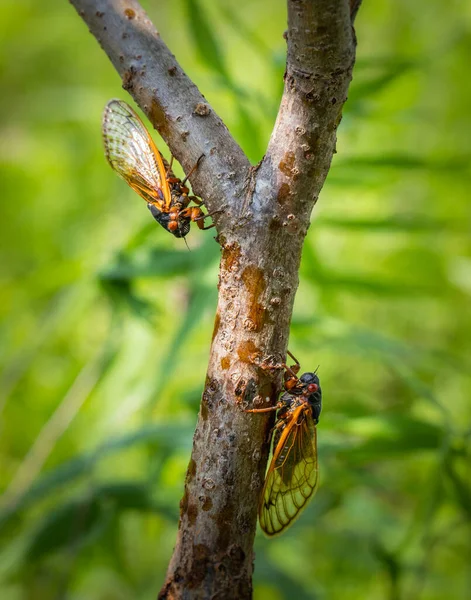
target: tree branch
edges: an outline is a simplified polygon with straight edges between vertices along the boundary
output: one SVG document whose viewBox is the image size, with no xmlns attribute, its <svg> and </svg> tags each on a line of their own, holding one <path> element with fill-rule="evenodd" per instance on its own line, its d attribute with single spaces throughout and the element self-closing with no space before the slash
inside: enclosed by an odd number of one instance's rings
<svg viewBox="0 0 471 600">
<path fill-rule="evenodd" d="M 310 212 L 327 174 L 335 147 L 336 133 L 352 72 L 355 45 L 348 0 L 288 1 L 288 56 L 284 92 L 277 121 L 266 155 L 259 168 L 252 171 L 240 217 L 220 235 L 223 254 L 220 270 L 219 301 L 206 385 L 202 401 L 186 483 L 177 543 L 160 598 L 250 598 L 256 511 L 265 471 L 269 437 L 273 417 L 247 414 L 241 410 L 247 404 L 273 404 L 280 390 L 280 381 L 271 379 L 253 364 L 254 357 L 285 356 L 303 242 L 309 223 Z"/>
<path fill-rule="evenodd" d="M 204 150 L 207 157 L 192 180 L 195 192 L 204 197 L 211 211 L 223 204 L 225 210 L 218 222 L 218 240 L 222 247 L 218 305 L 206 381 L 187 475 L 175 550 L 159 597 L 167 599 L 244 599 L 251 598 L 254 542 L 258 500 L 265 474 L 272 416 L 244 413 L 243 407 L 274 404 L 281 387 L 280 377 L 273 378 L 255 364 L 270 355 L 285 357 L 303 242 L 309 223 L 310 213 L 325 180 L 335 148 L 336 134 L 353 67 L 355 42 L 352 20 L 360 0 L 288 0 L 288 53 L 284 92 L 277 121 L 266 154 L 261 164 L 253 169 L 214 111 L 199 117 L 197 107 L 206 102 L 182 71 L 135 0 L 71 0 L 105 49 L 123 79 L 124 85 L 152 120 L 186 171 Z"/>
<path fill-rule="evenodd" d="M 354 23 L 357 13 L 361 5 L 362 1 L 363 0 L 350 0 L 350 12 L 352 24 Z"/>
<path fill-rule="evenodd" d="M 295 215 L 296 219 L 289 225 L 292 229 L 297 228 L 303 235 L 309 220 L 309 216 L 327 175 L 336 143 L 336 130 L 341 118 L 341 110 L 346 98 L 354 61 L 355 47 L 348 2 L 325 0 L 288 0 L 288 51 L 284 93 L 266 156 L 260 172 L 260 177 L 276 183 L 269 198 L 265 197 L 265 202 L 271 205 L 277 200 L 283 207 L 283 213 Z"/>
<path fill-rule="evenodd" d="M 193 192 L 204 199 L 210 213 L 221 208 L 224 201 L 230 205 L 216 219 L 218 226 L 222 227 L 233 218 L 232 206 L 241 195 L 245 179 L 250 163 L 221 120 L 182 69 L 163 41 L 145 12 L 136 0 L 70 0 L 112 62 L 122 79 L 124 89 L 130 93 L 166 142 L 175 157 L 188 173 L 202 153 L 206 156 L 191 178 Z"/>
</svg>

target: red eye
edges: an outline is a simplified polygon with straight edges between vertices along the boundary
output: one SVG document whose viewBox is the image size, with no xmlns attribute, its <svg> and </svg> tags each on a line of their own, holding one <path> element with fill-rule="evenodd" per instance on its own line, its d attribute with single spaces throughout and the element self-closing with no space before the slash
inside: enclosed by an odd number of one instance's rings
<svg viewBox="0 0 471 600">
<path fill-rule="evenodd" d="M 314 383 L 312 383 L 308 385 L 307 389 L 309 393 L 313 393 L 313 392 L 317 391 L 318 387 L 318 385 Z"/>
</svg>

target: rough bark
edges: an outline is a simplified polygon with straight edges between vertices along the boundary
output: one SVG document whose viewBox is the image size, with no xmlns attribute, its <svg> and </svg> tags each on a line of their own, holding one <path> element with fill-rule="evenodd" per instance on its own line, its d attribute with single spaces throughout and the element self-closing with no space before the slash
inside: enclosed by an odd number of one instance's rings
<svg viewBox="0 0 471 600">
<path fill-rule="evenodd" d="M 258 501 L 266 466 L 271 417 L 244 413 L 244 406 L 273 404 L 280 390 L 280 381 L 257 366 L 257 359 L 285 356 L 303 242 L 309 225 L 310 215 L 329 169 L 336 142 L 336 133 L 351 76 L 355 52 L 355 39 L 352 22 L 359 0 L 288 0 L 287 61 L 284 92 L 279 112 L 265 157 L 257 167 L 252 167 L 221 121 L 183 72 L 136 1 L 132 0 L 71 0 L 103 47 L 123 79 L 123 87 L 131 93 L 187 171 L 203 151 L 207 156 L 191 179 L 193 190 L 205 200 L 210 211 L 223 208 L 216 221 L 222 253 L 219 278 L 219 298 L 208 370 L 183 497 L 177 542 L 159 598 L 212 599 L 250 598 L 252 590 L 253 550 Z"/>
</svg>

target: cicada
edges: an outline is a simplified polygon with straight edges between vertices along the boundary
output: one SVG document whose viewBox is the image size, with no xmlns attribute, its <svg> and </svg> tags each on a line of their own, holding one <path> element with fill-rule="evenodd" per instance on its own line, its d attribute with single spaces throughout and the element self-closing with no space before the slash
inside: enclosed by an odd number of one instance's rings
<svg viewBox="0 0 471 600">
<path fill-rule="evenodd" d="M 200 207 L 203 203 L 197 197 L 188 195 L 189 191 L 185 184 L 188 178 L 197 167 L 200 159 L 183 181 L 176 177 L 172 170 L 172 163 L 167 163 L 160 153 L 143 123 L 131 107 L 122 101 L 114 99 L 108 102 L 104 110 L 102 126 L 102 130 L 106 157 L 111 166 L 128 184 L 136 192 L 145 200 L 150 211 L 156 221 L 177 238 L 185 237 L 189 231 L 191 221 L 196 222 L 200 229 L 208 229 L 214 225 L 204 227 L 204 219 L 210 215 L 204 214 Z M 197 206 L 188 206 L 193 201 Z"/>
<path fill-rule="evenodd" d="M 298 377 L 300 366 L 298 361 L 288 352 L 296 364 L 290 367 L 285 364 L 284 384 L 285 390 L 276 406 L 266 408 L 250 409 L 245 412 L 261 413 L 277 410 L 276 422 L 273 429 L 272 458 L 267 471 L 259 506 L 259 520 L 262 530 L 270 537 L 281 533 L 294 522 L 318 488 L 317 426 L 322 406 L 322 393 L 318 376 L 315 372 L 308 372 Z"/>
</svg>

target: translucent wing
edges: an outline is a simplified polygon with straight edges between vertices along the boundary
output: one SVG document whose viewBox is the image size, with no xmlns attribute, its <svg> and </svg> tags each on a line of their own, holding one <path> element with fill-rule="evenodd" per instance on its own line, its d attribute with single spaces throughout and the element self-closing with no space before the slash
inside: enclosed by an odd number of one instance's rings
<svg viewBox="0 0 471 600">
<path fill-rule="evenodd" d="M 171 199 L 170 190 L 166 178 L 165 167 L 161 156 L 153 141 L 139 117 L 125 102 L 118 100 L 112 100 L 106 105 L 103 116 L 102 130 L 106 157 L 112 167 L 128 184 L 134 190 L 149 203 L 153 204 L 161 210 L 163 206 L 169 208 Z"/>
<path fill-rule="evenodd" d="M 310 408 L 306 410 L 306 405 L 302 405 L 296 408 L 289 423 L 275 437 L 273 455 L 267 474 L 261 498 L 259 509 L 259 519 L 262 530 L 270 537 L 280 533 L 291 524 L 304 508 L 315 492 L 318 484 L 317 437 L 316 429 Z"/>
</svg>

